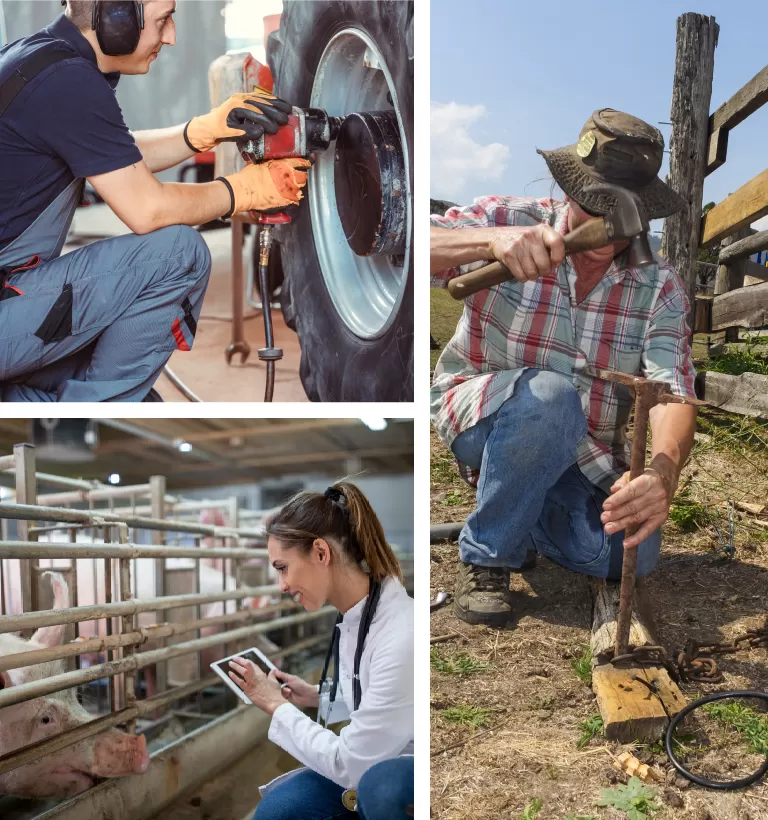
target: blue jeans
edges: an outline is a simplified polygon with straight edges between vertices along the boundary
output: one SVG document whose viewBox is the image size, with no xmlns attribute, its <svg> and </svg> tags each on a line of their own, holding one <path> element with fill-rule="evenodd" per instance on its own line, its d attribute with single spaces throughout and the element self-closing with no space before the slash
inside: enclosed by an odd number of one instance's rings
<svg viewBox="0 0 768 820">
<path fill-rule="evenodd" d="M 256 809 L 254 820 L 331 820 L 360 817 L 364 820 L 403 820 L 412 816 L 405 813 L 405 807 L 414 801 L 414 776 L 413 757 L 405 756 L 382 762 L 371 767 L 361 778 L 358 788 L 358 812 L 346 810 L 342 803 L 343 788 L 312 770 L 304 769 L 266 795 Z"/>
<path fill-rule="evenodd" d="M 515 386 L 514 394 L 498 411 L 459 435 L 451 445 L 458 460 L 480 471 L 476 510 L 469 515 L 459 538 L 460 557 L 464 562 L 487 566 L 521 567 L 528 551 L 533 549 L 571 570 L 602 578 L 620 578 L 624 532 L 605 535 L 600 518 L 607 492 L 592 484 L 577 467 L 577 446 L 588 432 L 579 394 L 568 380 L 555 372 L 532 369 L 525 372 Z M 660 531 L 656 531 L 638 546 L 637 576 L 648 574 L 657 563 L 660 550 Z"/>
</svg>

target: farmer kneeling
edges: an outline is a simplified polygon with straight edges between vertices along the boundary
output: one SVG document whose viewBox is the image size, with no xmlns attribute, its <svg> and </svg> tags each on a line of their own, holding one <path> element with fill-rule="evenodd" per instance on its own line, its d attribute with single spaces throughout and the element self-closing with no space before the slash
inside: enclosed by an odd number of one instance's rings
<svg viewBox="0 0 768 820">
<path fill-rule="evenodd" d="M 433 285 L 443 287 L 473 262 L 498 259 L 516 278 L 466 299 L 462 320 L 436 365 L 431 398 L 433 424 L 460 463 L 464 476 L 477 485 L 477 507 L 464 524 L 459 540 L 460 559 L 454 606 L 457 616 L 470 623 L 501 625 L 510 618 L 509 573 L 531 564 L 537 551 L 572 570 L 603 578 L 620 578 L 623 548 L 638 549 L 637 575 L 649 574 L 659 559 L 661 528 L 693 441 L 696 413 L 694 406 L 661 404 L 651 410 L 652 461 L 642 476 L 630 482 L 625 431 L 633 403 L 630 389 L 585 375 L 585 367 L 615 370 L 669 383 L 672 393 L 695 399 L 685 288 L 673 269 L 661 259 L 642 269 L 628 266 L 627 240 L 565 258 L 564 234 L 612 210 L 613 198 L 584 191 L 596 183 L 613 183 L 639 194 L 649 219 L 663 218 L 683 208 L 685 203 L 657 177 L 663 157 L 663 138 L 657 129 L 625 113 L 602 108 L 586 122 L 577 144 L 542 153 L 566 201 L 490 196 L 432 218 L 431 261 Z M 625 538 L 625 527 L 638 526 L 636 534 Z"/>
</svg>

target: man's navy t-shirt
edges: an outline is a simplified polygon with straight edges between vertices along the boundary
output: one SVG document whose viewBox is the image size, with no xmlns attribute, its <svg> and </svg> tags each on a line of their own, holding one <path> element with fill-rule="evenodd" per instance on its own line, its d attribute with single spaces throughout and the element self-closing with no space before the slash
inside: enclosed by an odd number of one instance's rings
<svg viewBox="0 0 768 820">
<path fill-rule="evenodd" d="M 21 234 L 74 178 L 84 178 L 117 170 L 141 161 L 142 156 L 124 121 L 115 93 L 120 74 L 116 73 L 103 74 L 98 67 L 95 52 L 87 40 L 65 15 L 61 15 L 48 28 L 10 44 L 0 51 L 0 83 L 4 82 L 24 60 L 40 50 L 54 51 L 69 46 L 74 55 L 52 65 L 28 83 L 0 117 L 0 249 Z"/>
</svg>

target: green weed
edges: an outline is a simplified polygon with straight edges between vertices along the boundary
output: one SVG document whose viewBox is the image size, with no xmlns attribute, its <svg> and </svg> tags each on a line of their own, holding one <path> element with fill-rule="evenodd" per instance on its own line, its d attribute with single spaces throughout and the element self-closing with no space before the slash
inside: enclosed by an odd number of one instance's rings
<svg viewBox="0 0 768 820">
<path fill-rule="evenodd" d="M 763 755 L 768 755 L 768 716 L 759 712 L 743 703 L 735 702 L 720 701 L 704 705 L 701 709 L 723 726 L 734 728 L 745 742 L 750 751 Z"/>
<path fill-rule="evenodd" d="M 520 816 L 520 820 L 534 820 L 539 814 L 543 806 L 543 801 L 537 797 L 527 804 L 524 810 Z"/>
<path fill-rule="evenodd" d="M 476 661 L 465 653 L 461 653 L 454 656 L 444 656 L 438 647 L 432 647 L 430 651 L 430 664 L 433 669 L 443 674 L 465 676 L 490 669 L 490 664 L 485 662 Z"/>
<path fill-rule="evenodd" d="M 443 500 L 443 504 L 447 506 L 457 506 L 467 502 L 460 492 L 454 490 L 450 490 L 446 495 Z"/>
<path fill-rule="evenodd" d="M 645 785 L 637 777 L 632 777 L 626 785 L 619 785 L 610 789 L 601 789 L 597 806 L 612 806 L 624 812 L 629 820 L 646 820 L 653 817 L 655 812 L 660 810 L 660 806 L 653 802 L 657 791 Z"/>
<path fill-rule="evenodd" d="M 592 674 L 592 654 L 589 645 L 584 645 L 581 653 L 578 657 L 569 659 L 571 666 L 574 672 L 581 682 L 588 686 L 591 686 Z"/>
<path fill-rule="evenodd" d="M 678 496 L 670 507 L 669 518 L 682 532 L 687 533 L 693 532 L 706 526 L 709 518 L 706 506 L 687 498 Z"/>
<path fill-rule="evenodd" d="M 755 349 L 761 338 L 747 334 L 742 345 L 727 348 L 724 352 L 711 358 L 706 365 L 708 370 L 737 376 L 747 372 L 768 375 L 768 358 Z"/>
<path fill-rule="evenodd" d="M 578 728 L 583 732 L 577 743 L 577 748 L 581 749 L 589 743 L 592 738 L 602 735 L 604 727 L 601 715 L 594 715 L 578 724 Z"/>
<path fill-rule="evenodd" d="M 485 725 L 490 714 L 490 710 L 470 705 L 460 705 L 462 706 L 451 707 L 446 709 L 441 712 L 442 716 L 450 723 L 461 725 L 468 725 L 477 728 Z"/>
</svg>

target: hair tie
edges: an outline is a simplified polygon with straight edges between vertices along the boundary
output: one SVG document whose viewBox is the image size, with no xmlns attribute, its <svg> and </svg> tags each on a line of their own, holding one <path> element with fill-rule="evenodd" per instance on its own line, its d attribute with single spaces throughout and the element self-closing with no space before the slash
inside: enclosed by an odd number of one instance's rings
<svg viewBox="0 0 768 820">
<path fill-rule="evenodd" d="M 335 503 L 339 503 L 344 496 L 342 492 L 338 489 L 332 486 L 325 489 L 324 496 L 330 500 Z"/>
</svg>

